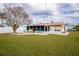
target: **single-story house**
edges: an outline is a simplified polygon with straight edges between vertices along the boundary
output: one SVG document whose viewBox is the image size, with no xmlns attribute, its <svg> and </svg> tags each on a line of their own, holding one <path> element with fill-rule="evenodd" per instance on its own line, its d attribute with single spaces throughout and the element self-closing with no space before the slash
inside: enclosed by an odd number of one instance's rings
<svg viewBox="0 0 79 59">
<path fill-rule="evenodd" d="M 45 23 L 33 24 L 27 25 L 27 32 L 32 33 L 43 33 L 56 34 L 61 34 L 66 32 L 66 29 L 64 23 L 60 22 L 56 22 L 54 23 Z"/>
<path fill-rule="evenodd" d="M 34 33 L 40 34 L 38 33 L 47 34 L 65 34 L 67 31 L 65 26 L 64 23 L 60 22 L 56 22 L 52 23 L 45 23 L 31 24 L 23 26 L 21 26 L 17 29 L 17 33 L 27 33 L 25 34 L 29 33 L 36 34 Z M 0 33 L 12 33 L 13 31 L 12 27 L 0 27 Z"/>
</svg>

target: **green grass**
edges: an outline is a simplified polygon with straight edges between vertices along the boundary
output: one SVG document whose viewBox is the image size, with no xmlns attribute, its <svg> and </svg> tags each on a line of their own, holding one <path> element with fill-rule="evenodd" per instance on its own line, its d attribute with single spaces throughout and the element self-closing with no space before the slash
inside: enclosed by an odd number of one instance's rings
<svg viewBox="0 0 79 59">
<path fill-rule="evenodd" d="M 0 34 L 0 55 L 3 56 L 76 56 L 74 55 L 78 56 L 79 54 L 79 32 L 71 32 L 73 33 L 69 33 L 71 34 L 67 36 L 53 35 L 47 35 L 43 36 L 37 35 L 32 35 L 18 36 L 12 35 Z"/>
</svg>

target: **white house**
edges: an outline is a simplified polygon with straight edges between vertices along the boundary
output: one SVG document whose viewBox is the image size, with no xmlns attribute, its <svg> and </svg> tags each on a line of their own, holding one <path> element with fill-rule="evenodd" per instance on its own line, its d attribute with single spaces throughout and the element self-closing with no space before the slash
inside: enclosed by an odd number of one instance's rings
<svg viewBox="0 0 79 59">
<path fill-rule="evenodd" d="M 68 31 L 66 31 L 66 27 L 65 27 L 64 23 L 60 22 L 56 22 L 54 23 L 44 23 L 32 24 L 24 26 L 20 26 L 16 31 L 18 33 L 33 33 L 31 34 L 35 33 L 39 33 L 52 34 L 64 34 Z M 0 27 L 0 33 L 12 33 L 13 31 L 12 27 L 8 26 L 4 27 Z"/>
</svg>

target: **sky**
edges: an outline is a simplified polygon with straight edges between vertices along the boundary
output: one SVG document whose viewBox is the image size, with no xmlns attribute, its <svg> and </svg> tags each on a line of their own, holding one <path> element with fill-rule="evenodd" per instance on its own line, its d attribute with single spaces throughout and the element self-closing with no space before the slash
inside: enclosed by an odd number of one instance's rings
<svg viewBox="0 0 79 59">
<path fill-rule="evenodd" d="M 77 3 L 17 3 L 19 4 L 15 4 L 15 6 L 19 5 L 25 8 L 26 12 L 29 14 L 30 18 L 31 20 L 32 18 L 33 23 L 49 23 L 53 21 L 54 22 L 61 22 L 74 24 L 79 23 L 79 4 Z M 3 3 L 0 3 L 0 8 L 3 8 L 4 7 Z"/>
</svg>

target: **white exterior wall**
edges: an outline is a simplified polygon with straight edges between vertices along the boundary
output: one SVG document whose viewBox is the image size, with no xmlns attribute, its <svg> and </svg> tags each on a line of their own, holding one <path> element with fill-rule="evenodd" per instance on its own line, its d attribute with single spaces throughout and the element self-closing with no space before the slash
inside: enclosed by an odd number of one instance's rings
<svg viewBox="0 0 79 59">
<path fill-rule="evenodd" d="M 27 28 L 25 27 L 20 27 L 15 31 L 19 33 L 27 32 Z"/>
<path fill-rule="evenodd" d="M 13 32 L 13 31 L 12 27 L 0 27 L 0 33 L 9 33 Z"/>
<path fill-rule="evenodd" d="M 0 33 L 12 33 L 13 31 L 12 27 L 8 26 L 10 27 L 7 26 L 5 27 L 0 27 Z M 20 27 L 15 31 L 19 33 L 27 32 L 27 28 L 25 27 Z"/>
<path fill-rule="evenodd" d="M 63 33 L 64 33 L 66 29 L 63 24 L 61 31 Z"/>
<path fill-rule="evenodd" d="M 65 32 L 64 29 L 64 25 L 61 27 L 56 27 L 50 26 L 50 29 L 49 34 L 61 34 Z M 60 29 L 60 31 L 55 31 L 55 29 Z"/>
</svg>

